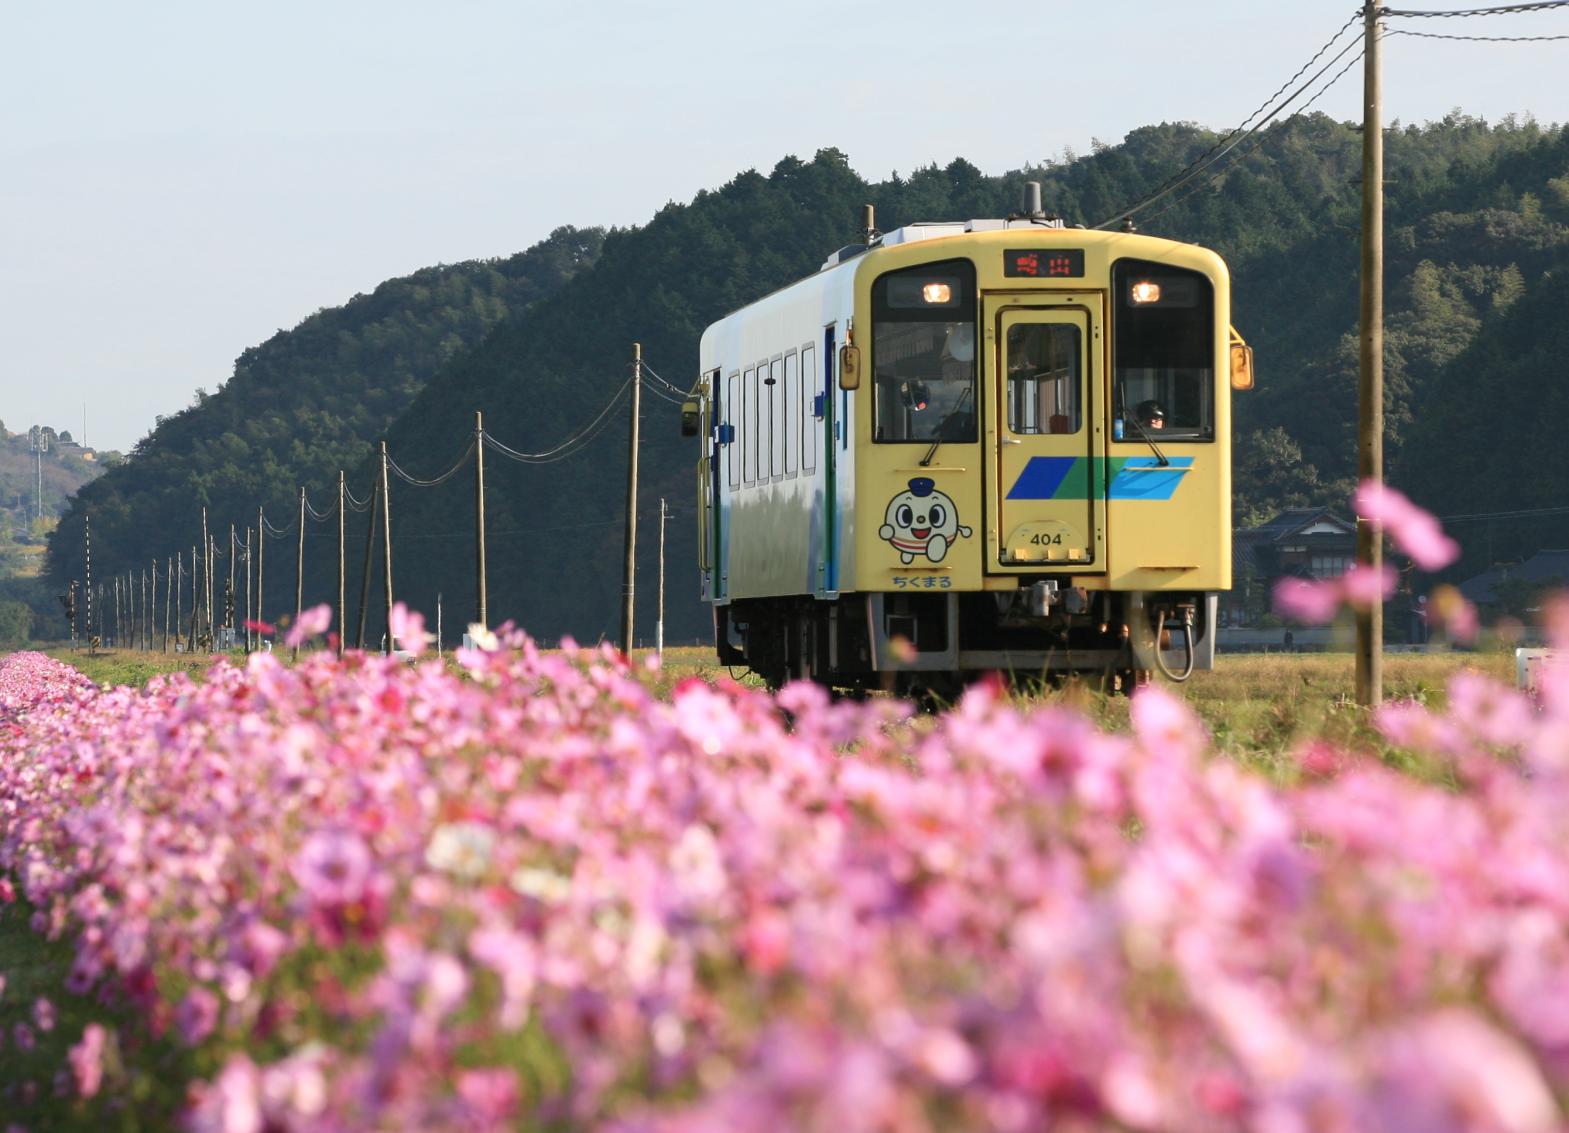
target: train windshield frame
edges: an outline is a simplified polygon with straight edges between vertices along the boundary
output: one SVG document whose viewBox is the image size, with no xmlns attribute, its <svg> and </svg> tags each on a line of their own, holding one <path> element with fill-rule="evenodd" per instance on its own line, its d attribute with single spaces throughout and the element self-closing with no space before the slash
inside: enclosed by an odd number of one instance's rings
<svg viewBox="0 0 1569 1133">
<path fill-rule="evenodd" d="M 1120 420 L 1132 420 L 1162 440 L 1209 442 L 1215 441 L 1215 299 L 1213 282 L 1201 272 L 1144 260 L 1118 259 L 1112 267 L 1113 304 L 1113 416 Z M 1159 418 L 1159 425 L 1152 427 L 1151 417 Z"/>
<path fill-rule="evenodd" d="M 968 258 L 922 264 L 885 273 L 873 281 L 870 365 L 873 378 L 873 443 L 928 444 L 938 439 L 950 443 L 972 443 L 978 440 L 976 407 L 977 359 L 977 291 L 975 266 Z"/>
</svg>

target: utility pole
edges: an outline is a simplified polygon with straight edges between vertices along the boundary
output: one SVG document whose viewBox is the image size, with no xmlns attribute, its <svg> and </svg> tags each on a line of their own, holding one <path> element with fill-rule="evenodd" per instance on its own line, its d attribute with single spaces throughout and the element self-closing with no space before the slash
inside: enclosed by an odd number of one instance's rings
<svg viewBox="0 0 1569 1133">
<path fill-rule="evenodd" d="M 49 448 L 49 435 L 36 425 L 29 430 L 30 450 L 34 456 L 36 472 L 35 503 L 36 518 L 41 521 L 43 517 L 42 486 L 42 463 L 43 455 Z"/>
<path fill-rule="evenodd" d="M 298 523 L 296 569 L 296 605 L 294 619 L 296 626 L 302 614 L 303 604 L 303 568 L 306 513 L 306 495 L 304 485 L 298 488 Z M 292 651 L 291 656 L 297 658 L 299 651 L 297 645 Z"/>
<path fill-rule="evenodd" d="M 148 583 L 148 575 L 145 568 L 142 572 L 141 584 L 142 588 L 142 616 L 140 621 L 141 639 L 141 647 L 144 652 L 150 650 L 150 639 L 153 620 L 153 613 L 149 606 Z M 156 595 L 156 566 L 154 562 L 152 595 L 154 604 Z"/>
<path fill-rule="evenodd" d="M 225 628 L 230 631 L 228 644 L 231 649 L 237 639 L 235 610 L 237 593 L 236 581 L 238 558 L 238 546 L 236 525 L 231 521 L 230 533 L 228 586 L 224 604 Z"/>
<path fill-rule="evenodd" d="M 658 549 L 656 643 L 656 655 L 662 659 L 664 647 L 664 593 L 665 571 L 665 529 L 667 516 L 666 499 L 660 497 L 660 519 Z"/>
<path fill-rule="evenodd" d="M 256 606 L 255 617 L 258 622 L 265 623 L 263 573 L 266 531 L 263 508 L 259 506 L 257 524 L 256 585 Z M 258 631 L 257 647 L 261 648 L 260 631 Z"/>
<path fill-rule="evenodd" d="M 346 581 L 345 550 L 346 515 L 346 488 L 344 471 L 340 469 L 338 483 L 337 517 L 338 521 L 337 563 L 337 607 L 336 611 L 337 643 L 336 656 L 342 657 L 347 639 L 345 587 Z"/>
<path fill-rule="evenodd" d="M 84 635 L 87 640 L 89 657 L 93 655 L 96 643 L 93 633 L 94 628 L 93 617 L 93 589 L 91 561 L 90 516 L 84 513 L 84 600 L 85 604 L 84 625 Z"/>
<path fill-rule="evenodd" d="M 207 630 L 210 649 L 212 642 L 212 625 L 210 596 L 213 561 L 211 555 L 212 547 L 208 523 L 207 509 L 204 505 L 202 509 L 202 541 L 203 563 L 202 607 L 203 611 L 202 622 Z"/>
<path fill-rule="evenodd" d="M 255 616 L 253 606 L 253 571 L 252 528 L 248 525 L 246 531 L 245 548 L 246 578 L 245 611 L 245 651 L 249 654 L 254 648 L 254 631 L 252 626 Z"/>
<path fill-rule="evenodd" d="M 117 575 L 114 579 L 114 600 L 115 604 L 114 635 L 114 648 L 119 649 L 123 647 L 123 621 L 122 600 L 122 578 Z"/>
<path fill-rule="evenodd" d="M 192 573 L 192 581 L 191 598 L 192 602 L 187 643 L 187 652 L 195 652 L 199 621 L 200 602 L 199 601 L 200 573 L 198 568 L 197 547 L 193 544 L 191 549 Z"/>
<path fill-rule="evenodd" d="M 380 477 L 383 535 L 386 632 L 384 653 L 390 655 L 394 647 L 391 625 L 391 614 L 394 603 L 391 538 L 390 533 L 390 510 L 387 443 L 384 438 L 380 443 Z"/>
<path fill-rule="evenodd" d="M 622 649 L 630 659 L 634 642 L 636 539 L 636 524 L 641 366 L 641 344 L 633 343 L 633 372 L 629 437 L 628 476 L 625 535 L 625 555 L 623 588 Z"/>
<path fill-rule="evenodd" d="M 166 653 L 170 651 L 170 610 L 171 600 L 174 594 L 174 584 L 173 559 L 166 559 L 166 593 L 165 612 L 163 632 L 163 651 Z"/>
<path fill-rule="evenodd" d="M 1383 482 L 1383 171 L 1380 27 L 1382 0 L 1369 0 L 1364 9 L 1365 25 L 1361 285 L 1358 474 L 1361 483 Z M 1383 670 L 1383 608 L 1381 598 L 1356 616 L 1356 702 L 1372 708 L 1381 703 Z M 1357 561 L 1360 568 L 1376 575 L 1382 570 L 1382 535 L 1368 520 L 1357 519 Z"/>
<path fill-rule="evenodd" d="M 177 575 L 175 591 L 175 622 L 174 627 L 176 638 L 176 645 L 179 645 L 180 630 L 183 624 L 184 566 L 183 551 L 177 553 L 176 560 L 176 571 Z"/>
<path fill-rule="evenodd" d="M 381 484 L 378 480 L 373 486 L 372 496 L 369 507 L 368 527 L 362 573 L 362 585 L 359 603 L 356 648 L 363 651 L 367 624 L 370 577 L 373 552 L 378 525 Z"/>
<path fill-rule="evenodd" d="M 482 628 L 488 628 L 487 576 L 485 530 L 484 475 L 484 452 L 485 444 L 482 411 L 475 412 L 476 493 L 476 582 L 477 588 L 476 621 Z"/>
</svg>

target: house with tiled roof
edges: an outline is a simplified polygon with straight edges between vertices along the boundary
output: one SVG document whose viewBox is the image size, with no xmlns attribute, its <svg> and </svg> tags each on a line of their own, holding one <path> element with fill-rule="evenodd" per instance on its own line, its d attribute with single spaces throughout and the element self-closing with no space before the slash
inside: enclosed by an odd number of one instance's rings
<svg viewBox="0 0 1569 1133">
<path fill-rule="evenodd" d="M 1532 612 L 1544 592 L 1569 587 L 1569 549 L 1540 550 L 1523 562 L 1497 565 L 1459 584 L 1459 591 L 1481 610 L 1491 614 L 1509 613 L 1520 615 Z"/>
<path fill-rule="evenodd" d="M 1331 578 L 1343 574 L 1355 561 L 1356 524 L 1326 508 L 1289 508 L 1258 527 L 1233 530 L 1233 590 L 1222 596 L 1221 625 L 1249 626 L 1270 609 L 1270 593 L 1276 581 L 1282 577 Z"/>
</svg>

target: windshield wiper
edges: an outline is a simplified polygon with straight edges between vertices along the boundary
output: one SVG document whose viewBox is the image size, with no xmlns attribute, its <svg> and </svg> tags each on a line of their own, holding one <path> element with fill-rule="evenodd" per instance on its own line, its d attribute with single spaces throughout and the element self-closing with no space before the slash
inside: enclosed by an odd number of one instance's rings
<svg viewBox="0 0 1569 1133">
<path fill-rule="evenodd" d="M 1170 462 L 1148 432 L 1135 416 L 1130 416 L 1125 419 L 1135 428 L 1152 450 L 1158 459 L 1158 467 L 1170 467 Z"/>
<path fill-rule="evenodd" d="M 931 445 L 919 463 L 920 467 L 929 467 L 942 441 L 947 427 L 961 411 L 970 395 L 973 387 L 966 386 L 957 402 L 938 424 Z"/>
</svg>

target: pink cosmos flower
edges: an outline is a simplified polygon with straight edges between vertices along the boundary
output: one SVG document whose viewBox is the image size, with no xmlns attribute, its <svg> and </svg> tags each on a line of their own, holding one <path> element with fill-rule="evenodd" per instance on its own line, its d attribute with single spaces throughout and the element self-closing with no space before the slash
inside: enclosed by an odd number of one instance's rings
<svg viewBox="0 0 1569 1133">
<path fill-rule="evenodd" d="M 1362 565 L 1352 565 L 1340 579 L 1340 590 L 1348 605 L 1358 610 L 1367 610 L 1387 599 L 1394 591 L 1397 580 L 1396 570 L 1388 564 L 1382 564 L 1378 571 Z"/>
<path fill-rule="evenodd" d="M 326 631 L 332 623 L 332 611 L 330 606 L 324 603 L 304 610 L 285 636 L 285 644 L 292 648 L 296 648 Z"/>
<path fill-rule="evenodd" d="M 394 642 L 412 655 L 418 656 L 424 652 L 429 642 L 431 635 L 426 632 L 424 618 L 418 611 L 412 610 L 400 602 L 394 605 L 389 618 L 389 626 Z"/>
<path fill-rule="evenodd" d="M 1369 480 L 1362 483 L 1355 494 L 1354 503 L 1358 516 L 1386 532 L 1397 548 L 1407 555 L 1423 570 L 1434 571 L 1449 565 L 1459 557 L 1459 545 L 1444 533 L 1436 518 L 1412 502 L 1403 494 L 1387 485 Z"/>
<path fill-rule="evenodd" d="M 476 1120 L 484 1127 L 499 1126 L 511 1120 L 517 1112 L 520 1100 L 520 1092 L 516 1072 L 509 1068 L 498 1067 L 464 1071 L 459 1074 L 456 1085 L 458 1096 Z"/>
<path fill-rule="evenodd" d="M 102 1085 L 104 1071 L 104 1058 L 109 1034 L 102 1024 L 92 1023 L 85 1027 L 82 1039 L 70 1048 L 67 1057 L 78 1095 L 83 1098 L 95 1097 Z"/>
<path fill-rule="evenodd" d="M 1315 625 L 1326 624 L 1333 620 L 1342 600 L 1341 588 L 1335 580 L 1314 580 L 1295 578 L 1283 578 L 1276 582 L 1273 592 L 1273 608 L 1278 615 L 1304 624 Z"/>
<path fill-rule="evenodd" d="M 308 838 L 293 860 L 291 871 L 295 879 L 312 903 L 326 906 L 341 905 L 356 901 L 364 894 L 371 870 L 371 855 L 364 842 L 355 834 L 341 830 L 330 829 L 316 832 Z"/>
<path fill-rule="evenodd" d="M 220 1004 L 216 995 L 206 987 L 198 986 L 191 989 L 181 1002 L 175 1013 L 175 1025 L 182 1041 L 189 1047 L 197 1046 L 212 1034 L 218 1022 Z"/>
</svg>

